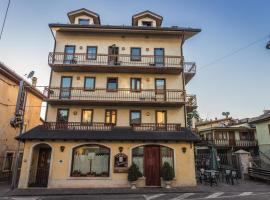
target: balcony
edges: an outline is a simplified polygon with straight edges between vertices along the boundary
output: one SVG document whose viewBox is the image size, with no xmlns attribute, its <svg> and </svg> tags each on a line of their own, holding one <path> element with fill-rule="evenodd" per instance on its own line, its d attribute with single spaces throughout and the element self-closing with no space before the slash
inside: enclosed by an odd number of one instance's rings
<svg viewBox="0 0 270 200">
<path fill-rule="evenodd" d="M 258 146 L 258 141 L 254 139 L 255 140 L 235 140 L 221 139 L 207 140 L 203 138 L 202 138 L 201 142 L 202 144 L 206 144 L 208 145 L 213 144 L 217 147 L 253 147 Z"/>
<path fill-rule="evenodd" d="M 186 84 L 195 76 L 196 72 L 196 63 L 194 62 L 184 62 L 183 64 L 184 72 L 185 80 L 185 84 Z"/>
<path fill-rule="evenodd" d="M 83 88 L 61 88 L 47 88 L 44 93 L 48 98 L 47 102 L 51 104 L 58 105 L 90 105 L 88 104 L 99 106 L 99 105 L 104 106 L 149 106 L 156 107 L 154 106 L 163 107 L 175 107 L 185 105 L 185 95 L 184 91 L 180 90 L 164 90 L 146 89 L 137 91 L 133 91 L 128 88 L 125 89 L 109 90 L 102 88 L 103 89 L 86 90 Z"/>
<path fill-rule="evenodd" d="M 114 129 L 119 129 L 123 128 L 128 131 L 127 127 L 117 127 L 111 124 L 108 124 L 100 122 L 85 123 L 81 122 L 69 122 L 65 123 L 61 122 L 46 122 L 43 124 L 43 128 L 47 130 L 70 130 L 91 131 L 111 131 Z M 130 127 L 129 126 L 130 130 L 141 132 L 146 131 L 151 131 L 149 132 L 156 131 L 161 131 L 170 132 L 181 131 L 181 124 L 175 124 L 169 123 L 165 124 L 149 123 L 143 123 L 141 124 L 137 124 Z"/>
<path fill-rule="evenodd" d="M 84 71 L 87 72 L 120 73 L 133 73 L 166 74 L 180 74 L 182 70 L 181 64 L 182 60 L 183 60 L 181 56 L 162 56 L 146 55 L 142 55 L 138 57 L 132 59 L 132 56 L 128 54 L 113 55 L 103 54 L 91 55 L 84 53 L 80 53 L 68 54 L 61 52 L 50 52 L 48 58 L 48 63 L 54 71 L 62 72 L 65 71 L 76 72 L 80 72 Z M 190 65 L 188 65 L 187 70 L 188 74 L 194 69 L 190 69 Z"/>
<path fill-rule="evenodd" d="M 186 95 L 186 105 L 187 113 L 191 112 L 195 109 L 197 109 L 197 100 L 196 95 L 188 95 L 190 94 Z"/>
</svg>

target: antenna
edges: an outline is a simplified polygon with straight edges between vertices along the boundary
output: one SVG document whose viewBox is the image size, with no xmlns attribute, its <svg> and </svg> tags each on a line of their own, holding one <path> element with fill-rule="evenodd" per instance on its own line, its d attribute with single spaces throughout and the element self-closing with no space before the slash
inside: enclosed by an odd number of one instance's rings
<svg viewBox="0 0 270 200">
<path fill-rule="evenodd" d="M 28 74 L 27 78 L 29 79 L 33 77 L 35 72 L 33 71 L 32 71 Z"/>
</svg>

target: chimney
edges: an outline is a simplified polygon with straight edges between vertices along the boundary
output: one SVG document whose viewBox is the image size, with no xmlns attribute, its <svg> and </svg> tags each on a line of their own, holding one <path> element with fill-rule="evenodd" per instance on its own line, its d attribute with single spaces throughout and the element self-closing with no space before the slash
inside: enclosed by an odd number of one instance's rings
<svg viewBox="0 0 270 200">
<path fill-rule="evenodd" d="M 36 77 L 32 77 L 32 86 L 35 87 L 36 87 L 37 82 L 37 78 Z"/>
</svg>

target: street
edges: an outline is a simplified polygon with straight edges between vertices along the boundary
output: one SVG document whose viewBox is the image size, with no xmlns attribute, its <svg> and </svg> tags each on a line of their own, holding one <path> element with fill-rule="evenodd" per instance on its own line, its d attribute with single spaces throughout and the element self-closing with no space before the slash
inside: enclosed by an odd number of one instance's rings
<svg viewBox="0 0 270 200">
<path fill-rule="evenodd" d="M 155 194 L 144 195 L 142 194 L 129 194 L 107 195 L 80 195 L 58 196 L 28 197 L 2 197 L 1 200 L 61 200 L 74 200 L 72 199 L 89 200 L 126 200 L 124 199 L 133 200 L 194 200 L 213 199 L 217 199 L 221 200 L 225 199 L 246 200 L 254 200 L 252 199 L 261 200 L 266 200 L 270 199 L 270 192 L 242 192 L 238 193 L 232 192 L 234 193 L 226 192 L 217 192 L 213 193 L 183 193 Z"/>
</svg>

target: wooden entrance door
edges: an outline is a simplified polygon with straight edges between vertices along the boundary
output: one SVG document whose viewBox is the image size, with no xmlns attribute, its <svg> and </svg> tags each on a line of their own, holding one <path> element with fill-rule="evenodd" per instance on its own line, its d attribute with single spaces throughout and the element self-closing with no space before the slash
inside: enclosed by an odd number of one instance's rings
<svg viewBox="0 0 270 200">
<path fill-rule="evenodd" d="M 229 145 L 231 146 L 235 146 L 236 142 L 235 144 L 235 133 L 233 132 L 229 132 Z"/>
<path fill-rule="evenodd" d="M 51 150 L 52 149 L 46 148 L 40 148 L 39 151 L 38 161 L 36 175 L 35 184 L 33 185 L 40 187 L 47 187 L 49 175 L 50 164 Z"/>
<path fill-rule="evenodd" d="M 160 181 L 160 147 L 158 146 L 145 146 L 144 149 L 144 175 L 146 178 L 146 186 L 160 186 L 161 182 Z"/>
</svg>

